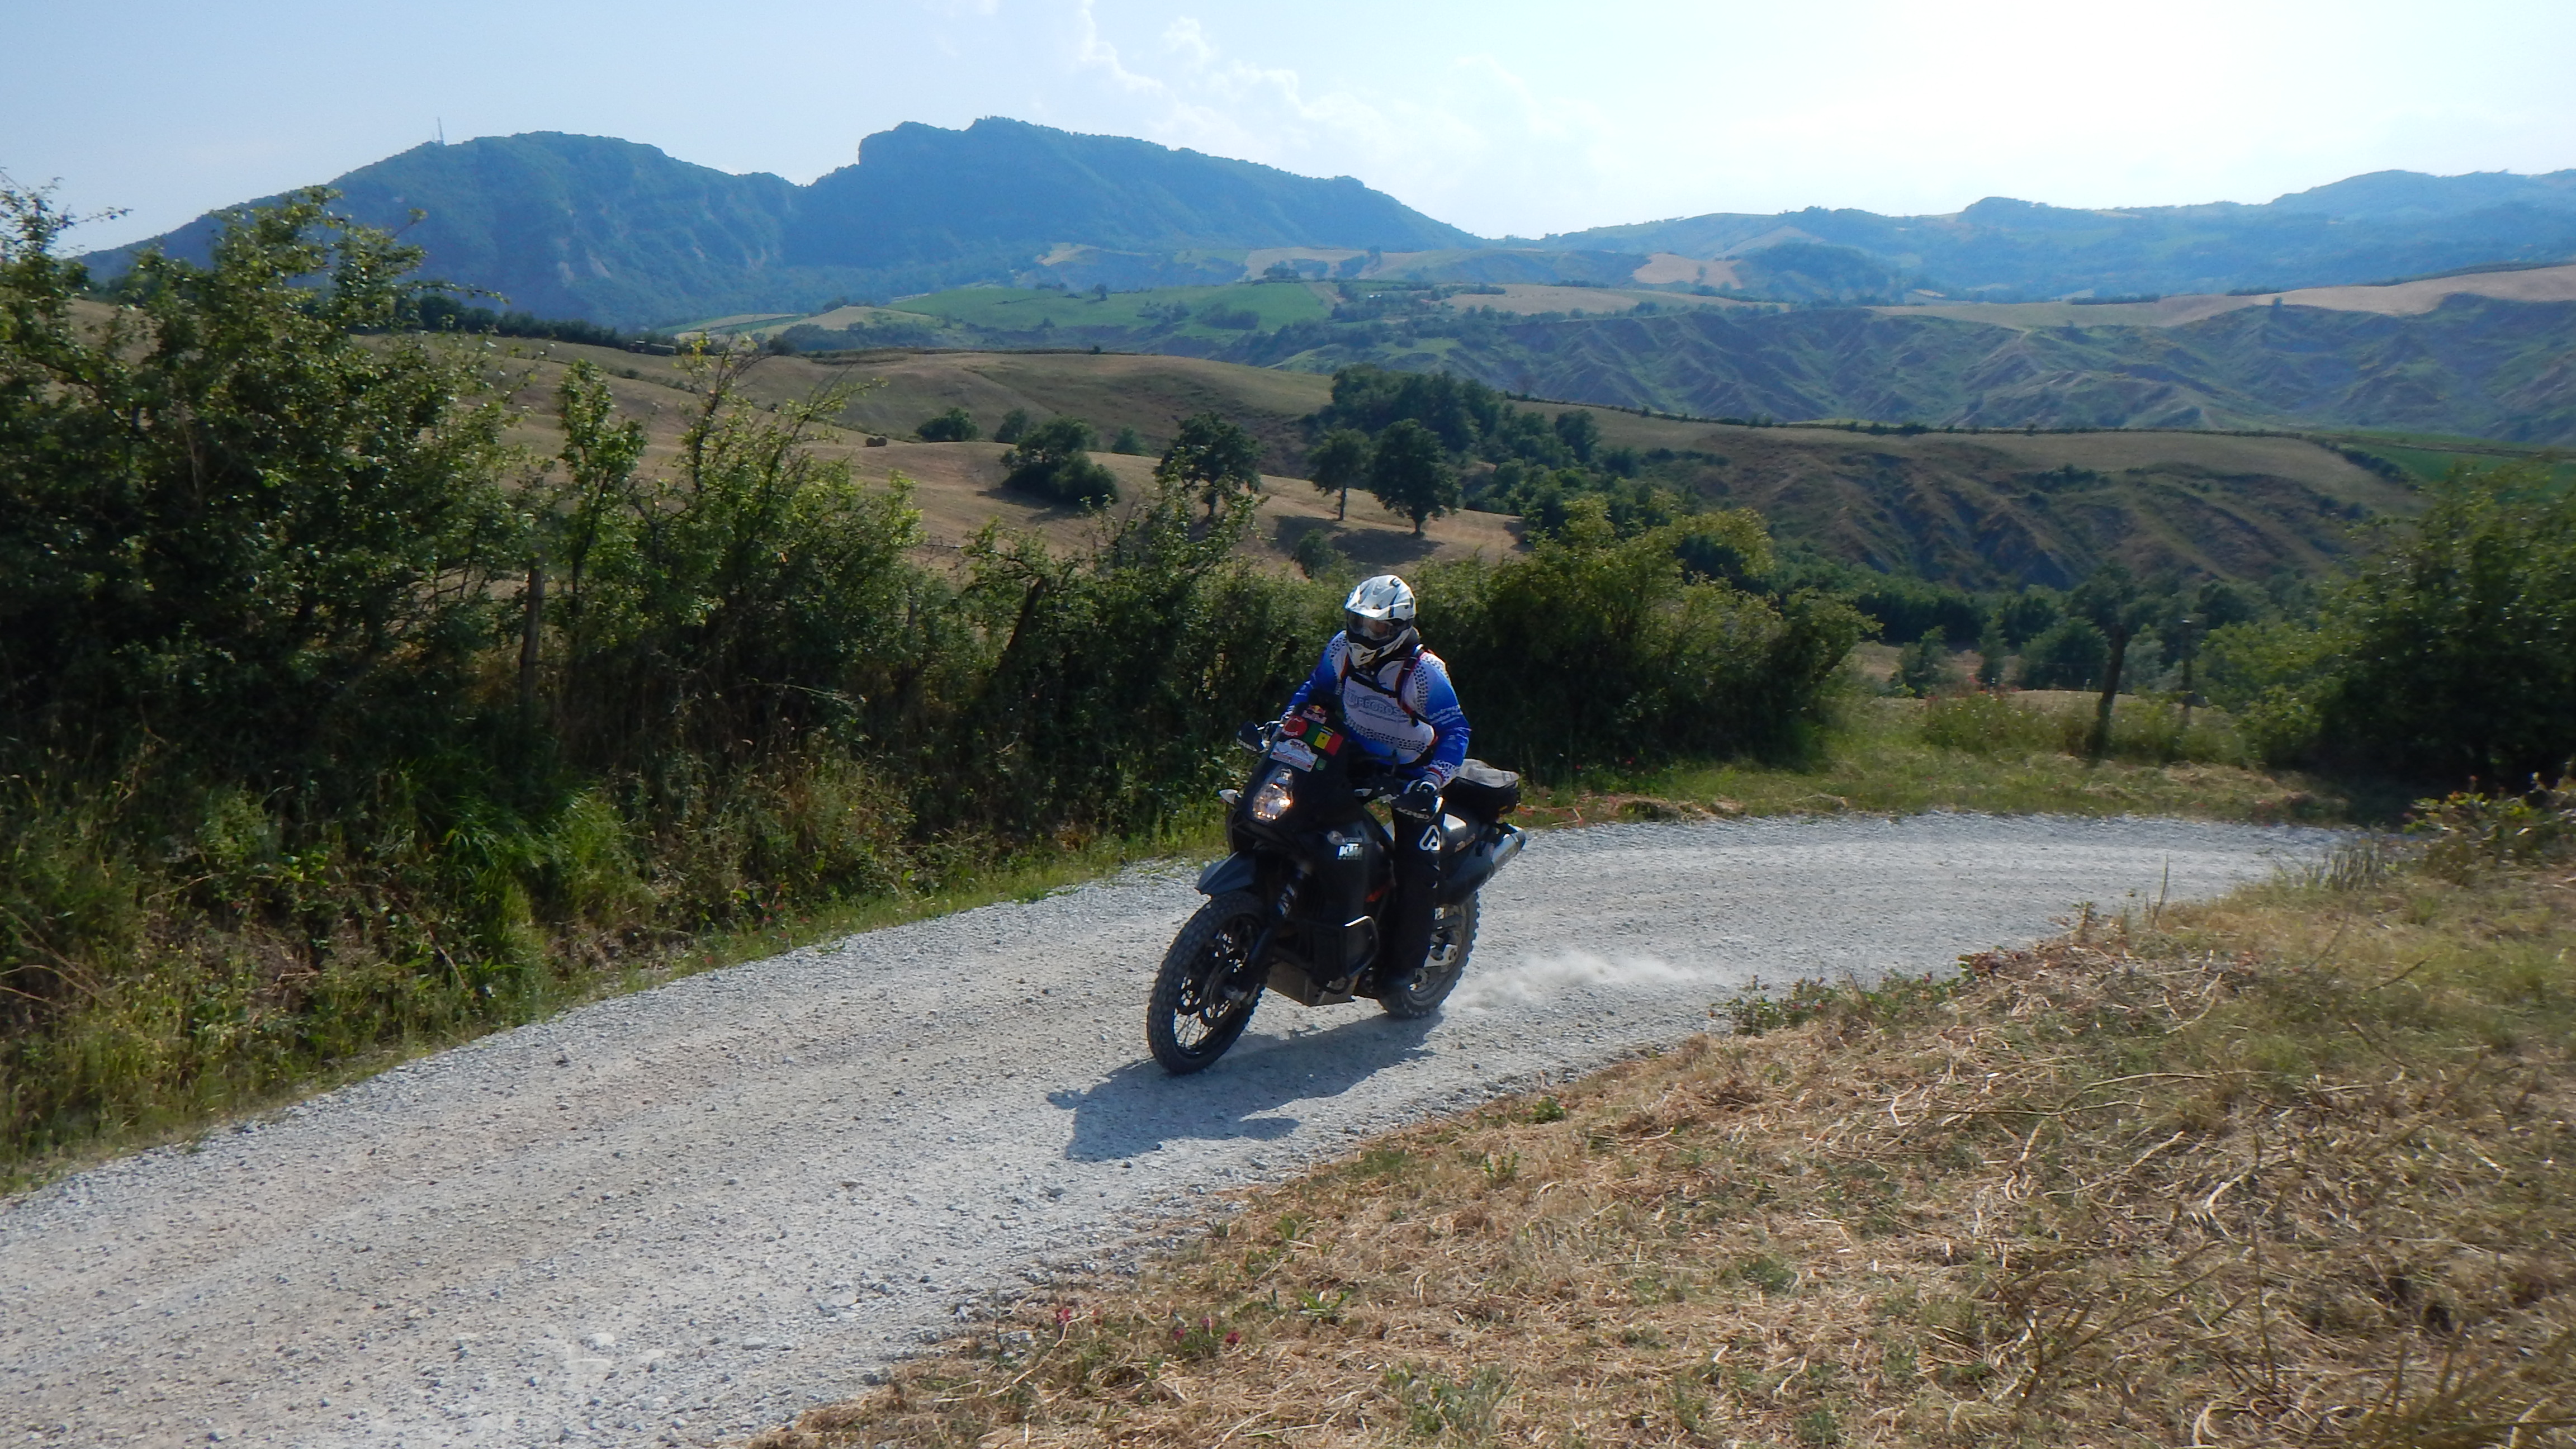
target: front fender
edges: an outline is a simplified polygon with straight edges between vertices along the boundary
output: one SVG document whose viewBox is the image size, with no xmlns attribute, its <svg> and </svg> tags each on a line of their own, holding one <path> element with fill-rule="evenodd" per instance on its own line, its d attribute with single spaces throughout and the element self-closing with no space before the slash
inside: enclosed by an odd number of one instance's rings
<svg viewBox="0 0 2576 1449">
<path fill-rule="evenodd" d="M 1256 883 L 1256 862 L 1250 854 L 1237 852 L 1206 867 L 1199 876 L 1196 887 L 1199 892 L 1212 897 L 1233 891 L 1253 889 Z"/>
</svg>

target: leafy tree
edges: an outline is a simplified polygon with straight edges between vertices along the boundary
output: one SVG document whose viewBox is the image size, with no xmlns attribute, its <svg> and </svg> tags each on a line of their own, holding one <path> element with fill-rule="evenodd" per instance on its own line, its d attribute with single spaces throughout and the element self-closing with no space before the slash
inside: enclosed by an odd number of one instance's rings
<svg viewBox="0 0 2576 1449">
<path fill-rule="evenodd" d="M 1058 416 L 1029 429 L 1005 458 L 1006 486 L 1064 503 L 1100 508 L 1118 500 L 1116 478 L 1088 455 L 1098 439 L 1090 423 L 1070 416 Z"/>
<path fill-rule="evenodd" d="M 916 433 L 924 442 L 947 442 L 972 441 L 981 437 L 981 431 L 968 409 L 958 406 L 925 420 L 917 426 Z"/>
<path fill-rule="evenodd" d="M 1553 428 L 1559 439 L 1577 462 L 1590 463 L 1598 446 L 1600 434 L 1597 421 L 1588 409 L 1571 408 L 1555 416 Z"/>
<path fill-rule="evenodd" d="M 1558 777 L 1595 763 L 1792 748 L 1822 702 L 1824 685 L 1866 628 L 1862 617 L 1842 602 L 1802 591 L 1779 601 L 1686 576 L 1676 557 L 1680 525 L 1621 539 L 1599 499 L 1585 498 L 1566 529 L 1500 561 L 1433 565 L 1416 580 L 1424 607 L 1422 631 L 1450 664 L 1485 759 Z"/>
<path fill-rule="evenodd" d="M 1329 432 L 1308 456 L 1308 468 L 1313 485 L 1320 491 L 1337 497 L 1337 520 L 1347 520 L 1348 494 L 1352 487 L 1365 481 L 1370 468 L 1372 445 L 1367 435 L 1353 428 L 1340 428 Z"/>
<path fill-rule="evenodd" d="M 1370 491 L 1385 508 L 1412 519 L 1415 537 L 1422 536 L 1427 519 L 1454 511 L 1460 504 L 1459 481 L 1442 448 L 1439 437 L 1420 423 L 1407 419 L 1394 423 L 1377 436 L 1367 477 Z"/>
<path fill-rule="evenodd" d="M 1299 272 L 1291 262 L 1281 261 L 1270 265 L 1263 274 L 1264 280 L 1276 282 L 1291 282 L 1299 280 Z"/>
<path fill-rule="evenodd" d="M 1191 492 L 1205 503 L 1210 521 L 1215 518 L 1220 503 L 1233 496 L 1258 492 L 1260 445 L 1245 429 L 1215 413 L 1207 411 L 1184 420 L 1175 439 L 1158 464 L 1154 475 L 1159 483 Z"/>
<path fill-rule="evenodd" d="M 2083 689 L 2093 687 L 2102 676 L 2109 645 L 2100 630 L 2084 618 L 2066 616 L 2028 641 L 2021 650 L 2018 684 L 2027 689 Z"/>
<path fill-rule="evenodd" d="M 2144 589 L 2124 566 L 2114 562 L 2105 564 L 2067 597 L 2068 612 L 2092 624 L 2106 641 L 2100 692 L 2089 751 L 2095 759 L 2107 752 L 2113 713 L 2129 649 L 2137 634 L 2152 623 L 2159 611 L 2160 598 Z"/>
<path fill-rule="evenodd" d="M 1130 456 L 1143 455 L 1147 450 L 1142 437 L 1132 425 L 1123 425 L 1110 445 L 1109 451 L 1116 454 Z"/>
<path fill-rule="evenodd" d="M 2545 464 L 2516 464 L 2478 472 L 2459 470 L 2430 489 L 2430 508 L 2325 600 L 2319 618 L 2224 628 L 2210 640 L 2213 694 L 2253 715 L 2275 757 L 2313 754 L 2440 784 L 2476 779 L 2505 789 L 2564 770 L 2576 755 L 2576 494 L 2550 478 Z"/>
<path fill-rule="evenodd" d="M 502 605 L 498 579 L 525 569 L 530 542 L 501 485 L 503 420 L 470 355 L 418 337 L 363 338 L 399 327 L 418 288 L 406 281 L 422 253 L 329 214 L 327 189 L 298 191 L 273 208 L 232 213 L 205 267 L 147 252 L 127 279 L 129 305 L 94 327 L 72 309 L 88 277 L 52 248 L 68 221 L 44 195 L 0 188 L 0 703 L 15 741 L 101 762 L 151 734 L 159 749 L 307 792 L 368 781 L 387 752 L 451 732 L 455 698 Z"/>
<path fill-rule="evenodd" d="M 995 442 L 1008 445 L 1019 443 L 1032 425 L 1031 415 L 1024 409 L 1014 408 L 1007 413 L 994 431 L 993 438 Z"/>
<path fill-rule="evenodd" d="M 1959 677 L 1959 672 L 1939 632 L 1928 632 L 1900 651 L 1892 683 L 1905 694 L 1928 698 L 1955 684 Z"/>
<path fill-rule="evenodd" d="M 1398 421 L 1412 420 L 1435 432 L 1445 452 L 1462 455 L 1476 448 L 1481 438 L 1501 425 L 1504 404 L 1500 394 L 1480 383 L 1443 374 L 1393 371 L 1365 365 L 1339 370 L 1334 376 L 1332 402 L 1314 417 L 1315 424 L 1326 429 L 1351 427 L 1376 436 Z"/>
<path fill-rule="evenodd" d="M 1978 642 L 1979 662 L 1974 676 L 1976 685 L 1982 690 L 1996 690 L 2002 685 L 2005 675 L 2005 660 L 2011 648 L 1998 621 L 1990 619 Z"/>
<path fill-rule="evenodd" d="M 2025 586 L 2018 594 L 2005 597 L 1995 608 L 1994 619 L 2004 643 L 2011 648 L 2019 648 L 2054 624 L 2062 612 L 2062 606 L 2055 592 L 2039 586 Z"/>
</svg>

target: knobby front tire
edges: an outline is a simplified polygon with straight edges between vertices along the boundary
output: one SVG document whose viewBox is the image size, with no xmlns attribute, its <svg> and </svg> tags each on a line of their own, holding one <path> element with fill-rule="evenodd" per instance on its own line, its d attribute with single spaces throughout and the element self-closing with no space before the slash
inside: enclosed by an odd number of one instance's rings
<svg viewBox="0 0 2576 1449">
<path fill-rule="evenodd" d="M 1156 1060 L 1172 1075 L 1192 1074 L 1212 1064 L 1230 1048 L 1247 1027 L 1264 987 L 1262 978 L 1253 974 L 1249 954 L 1260 937 L 1264 913 L 1261 901 L 1250 892 L 1231 892 L 1208 901 L 1184 925 L 1161 964 L 1150 996 L 1146 1023 L 1148 1043 Z"/>
</svg>

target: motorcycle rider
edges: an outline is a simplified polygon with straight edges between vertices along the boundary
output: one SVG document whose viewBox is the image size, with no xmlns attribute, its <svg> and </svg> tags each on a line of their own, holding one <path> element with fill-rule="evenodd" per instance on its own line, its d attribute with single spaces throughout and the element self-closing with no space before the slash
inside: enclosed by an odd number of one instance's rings
<svg viewBox="0 0 2576 1449">
<path fill-rule="evenodd" d="M 1393 766 L 1409 782 L 1395 800 L 1393 872 L 1397 894 L 1378 978 L 1384 988 L 1405 989 L 1421 971 L 1429 951 L 1439 871 L 1441 794 L 1467 758 L 1470 730 L 1443 661 L 1420 645 L 1414 593 L 1402 578 L 1386 573 L 1360 581 L 1344 601 L 1344 629 L 1328 642 L 1313 672 L 1291 698 L 1282 718 L 1323 697 L 1338 699 L 1348 732 L 1374 757 Z"/>
</svg>

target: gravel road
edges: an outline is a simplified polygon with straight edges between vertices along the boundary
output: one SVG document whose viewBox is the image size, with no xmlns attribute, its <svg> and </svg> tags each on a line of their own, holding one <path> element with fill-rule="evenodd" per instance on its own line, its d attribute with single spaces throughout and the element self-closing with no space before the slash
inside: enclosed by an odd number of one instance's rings
<svg viewBox="0 0 2576 1449">
<path fill-rule="evenodd" d="M 1045 898 L 879 931 L 614 999 L 428 1058 L 258 1122 L 91 1170 L 0 1204 L 0 1435 L 40 1443 L 342 1445 L 692 1444 L 731 1440 L 857 1388 L 866 1373 L 954 1320 L 968 1298 L 1064 1266 L 1100 1263 L 1208 1190 L 1279 1177 L 1370 1132 L 1703 1028 L 1709 1005 L 1750 981 L 1939 968 L 1963 952 L 2041 937 L 2076 904 L 2206 896 L 2328 847 L 2324 832 L 2151 821 L 1929 816 L 1607 827 L 1542 834 L 1492 888 L 1470 974 L 1439 1019 L 1399 1025 L 1364 1003 L 1311 1012 L 1272 996 L 1232 1055 L 1203 1077 L 1168 1080 L 1144 1053 L 1141 1002 L 1164 945 L 1196 901 L 1186 869 L 1147 869 Z"/>
</svg>

